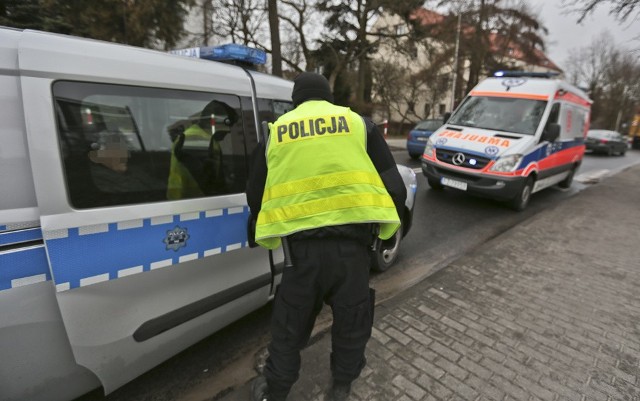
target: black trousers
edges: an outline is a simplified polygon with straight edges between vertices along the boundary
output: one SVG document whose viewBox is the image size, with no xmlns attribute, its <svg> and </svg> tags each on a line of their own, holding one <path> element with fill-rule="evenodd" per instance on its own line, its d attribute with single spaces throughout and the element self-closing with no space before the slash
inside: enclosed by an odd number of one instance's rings
<svg viewBox="0 0 640 401">
<path fill-rule="evenodd" d="M 333 311 L 331 365 L 332 376 L 335 382 L 350 383 L 358 377 L 366 362 L 364 355 L 366 344 L 372 334 L 374 293 L 369 287 L 369 246 L 362 241 L 342 238 L 325 238 L 321 239 L 307 239 L 290 242 L 293 268 L 285 268 L 280 286 L 275 299 L 271 325 L 272 340 L 268 348 L 269 354 L 264 371 L 269 388 L 270 400 L 283 401 L 298 378 L 301 361 L 300 352 L 308 343 L 316 318 L 325 302 Z"/>
</svg>

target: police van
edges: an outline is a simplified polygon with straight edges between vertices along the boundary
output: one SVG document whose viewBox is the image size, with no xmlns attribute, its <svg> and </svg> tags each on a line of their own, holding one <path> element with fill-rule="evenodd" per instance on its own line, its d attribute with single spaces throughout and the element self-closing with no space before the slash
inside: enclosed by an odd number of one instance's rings
<svg viewBox="0 0 640 401">
<path fill-rule="evenodd" d="M 40 32 L 0 28 L 0 281 L 0 400 L 70 400 L 102 385 L 107 394 L 193 344 L 273 299 L 283 268 L 283 253 L 249 246 L 247 232 L 249 213 L 245 193 L 251 154 L 260 139 L 259 121 L 273 121 L 291 108 L 292 82 L 237 66 L 98 41 Z M 408 188 L 403 230 L 396 239 L 409 229 L 415 193 L 415 175 L 409 168 L 398 166 Z M 378 261 L 388 260 L 398 243 L 390 242 L 374 257 Z M 226 49 L 241 54 L 242 48 Z"/>
<path fill-rule="evenodd" d="M 494 77 L 488 78 L 477 85 L 468 95 L 446 123 L 429 138 L 421 159 L 422 169 L 430 187 L 439 190 L 447 187 L 508 202 L 515 210 L 524 210 L 528 204 L 531 194 L 556 184 L 564 188 L 570 187 L 574 175 L 581 163 L 585 150 L 584 139 L 589 127 L 590 107 L 592 102 L 582 90 L 558 79 L 551 73 L 497 72 Z"/>
</svg>

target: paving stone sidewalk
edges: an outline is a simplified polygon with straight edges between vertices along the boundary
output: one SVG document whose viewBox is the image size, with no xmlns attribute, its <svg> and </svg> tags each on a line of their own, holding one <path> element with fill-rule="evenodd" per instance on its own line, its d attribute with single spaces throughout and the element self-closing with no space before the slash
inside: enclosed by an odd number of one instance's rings
<svg viewBox="0 0 640 401">
<path fill-rule="evenodd" d="M 414 400 L 599 400 L 619 400 L 640 401 L 640 166 L 635 166 L 588 189 L 510 230 L 463 257 L 397 297 L 377 307 L 373 335 L 367 349 L 368 364 L 361 378 L 354 383 L 351 400 L 409 401 Z M 324 393 L 329 384 L 328 355 L 330 351 L 330 337 L 328 333 L 304 350 L 301 376 L 288 399 L 292 401 L 325 400 Z M 221 399 L 227 401 L 250 400 L 247 385 Z"/>
</svg>

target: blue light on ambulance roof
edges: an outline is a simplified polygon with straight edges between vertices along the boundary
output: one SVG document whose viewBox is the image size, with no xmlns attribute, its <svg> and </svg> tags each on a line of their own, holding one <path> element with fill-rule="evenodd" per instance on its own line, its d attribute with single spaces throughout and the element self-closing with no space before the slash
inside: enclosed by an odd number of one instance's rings
<svg viewBox="0 0 640 401">
<path fill-rule="evenodd" d="M 536 78 L 553 78 L 559 75 L 559 73 L 551 71 L 544 72 L 522 71 L 508 71 L 501 70 L 494 72 L 493 77 L 516 78 L 523 78 L 527 77 Z"/>
<path fill-rule="evenodd" d="M 266 53 L 262 50 L 242 45 L 234 44 L 228 44 L 224 45 L 212 47 L 199 47 L 173 50 L 169 53 L 190 57 L 218 61 L 235 61 L 244 62 L 252 64 L 266 64 Z"/>
</svg>

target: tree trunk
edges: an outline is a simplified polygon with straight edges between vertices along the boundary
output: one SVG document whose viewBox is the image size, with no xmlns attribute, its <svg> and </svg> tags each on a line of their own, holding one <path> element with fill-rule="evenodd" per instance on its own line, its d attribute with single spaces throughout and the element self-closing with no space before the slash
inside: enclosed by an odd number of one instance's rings
<svg viewBox="0 0 640 401">
<path fill-rule="evenodd" d="M 474 37 L 475 45 L 471 52 L 469 71 L 469 77 L 466 89 L 466 93 L 470 92 L 478 83 L 480 74 L 482 72 L 486 49 L 486 45 L 484 36 L 485 34 L 484 29 L 485 11 L 485 0 L 481 0 L 478 15 L 478 20 Z"/>
<path fill-rule="evenodd" d="M 210 0 L 203 0 L 202 6 L 203 22 L 203 45 L 208 46 L 211 35 L 210 33 L 211 21 L 211 7 L 212 5 Z"/>
<path fill-rule="evenodd" d="M 358 7 L 357 9 L 359 22 L 358 43 L 356 51 L 359 51 L 358 60 L 357 83 L 355 90 L 355 102 L 358 107 L 361 107 L 364 101 L 365 85 L 365 77 L 366 69 L 365 67 L 367 60 L 366 48 L 367 44 L 367 32 L 366 28 L 367 20 L 367 10 L 368 12 L 367 2 L 362 1 L 358 1 Z"/>
<path fill-rule="evenodd" d="M 276 76 L 282 77 L 282 67 L 281 44 L 279 30 L 279 21 L 277 7 L 277 0 L 268 0 L 268 10 L 270 30 L 272 54 L 272 74 Z"/>
</svg>

